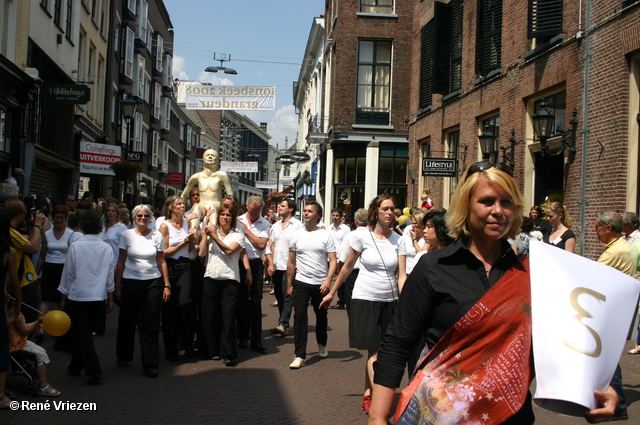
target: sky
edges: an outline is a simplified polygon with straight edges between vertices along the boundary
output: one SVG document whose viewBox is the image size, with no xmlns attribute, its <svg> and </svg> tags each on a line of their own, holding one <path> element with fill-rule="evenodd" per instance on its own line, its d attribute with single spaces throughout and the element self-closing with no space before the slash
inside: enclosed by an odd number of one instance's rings
<svg viewBox="0 0 640 425">
<path fill-rule="evenodd" d="M 284 150 L 286 136 L 289 140 L 289 147 L 295 142 L 298 120 L 293 103 L 293 82 L 298 80 L 300 69 L 313 19 L 324 12 L 324 0 L 163 0 L 174 28 L 174 51 L 173 77 L 182 80 L 194 80 L 215 85 L 276 86 L 276 106 L 274 111 L 238 111 L 257 123 L 268 122 L 267 132 L 272 136 L 270 143 Z M 213 60 L 214 52 L 217 58 L 222 54 L 230 55 L 231 61 L 222 65 L 237 70 L 237 75 L 203 72 L 207 66 L 219 66 L 220 62 Z"/>
</svg>

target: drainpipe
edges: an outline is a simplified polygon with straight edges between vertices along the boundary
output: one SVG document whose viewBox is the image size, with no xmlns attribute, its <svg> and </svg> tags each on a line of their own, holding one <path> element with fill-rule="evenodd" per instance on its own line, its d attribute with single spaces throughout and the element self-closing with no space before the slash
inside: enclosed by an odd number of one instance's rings
<svg viewBox="0 0 640 425">
<path fill-rule="evenodd" d="M 588 203 L 586 195 L 587 156 L 589 128 L 588 122 L 589 88 L 591 49 L 590 51 L 591 28 L 591 4 L 592 0 L 586 0 L 585 17 L 585 36 L 584 45 L 585 49 L 583 58 L 584 62 L 583 91 L 583 116 L 582 145 L 582 169 L 581 184 L 580 215 L 581 222 L 580 227 L 580 255 L 584 256 L 586 220 L 586 207 Z"/>
</svg>

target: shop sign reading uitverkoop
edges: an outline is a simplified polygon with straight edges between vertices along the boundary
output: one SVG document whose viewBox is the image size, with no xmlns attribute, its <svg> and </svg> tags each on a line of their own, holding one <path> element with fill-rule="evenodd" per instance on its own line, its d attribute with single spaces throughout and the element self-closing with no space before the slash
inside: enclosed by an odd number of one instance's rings
<svg viewBox="0 0 640 425">
<path fill-rule="evenodd" d="M 109 167 L 112 164 L 121 160 L 121 149 L 119 146 L 88 142 L 82 141 L 80 144 L 80 172 L 86 174 L 93 174 L 114 176 L 115 172 Z"/>
<path fill-rule="evenodd" d="M 275 104 L 276 86 L 222 86 L 200 85 L 191 85 L 186 88 L 186 105 L 187 109 L 203 110 L 275 110 Z"/>
</svg>

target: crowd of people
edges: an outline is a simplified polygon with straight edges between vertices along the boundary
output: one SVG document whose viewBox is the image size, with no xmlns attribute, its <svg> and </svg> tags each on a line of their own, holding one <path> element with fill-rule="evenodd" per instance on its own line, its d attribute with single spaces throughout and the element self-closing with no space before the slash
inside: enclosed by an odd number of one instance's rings
<svg viewBox="0 0 640 425">
<path fill-rule="evenodd" d="M 267 354 L 268 348 L 263 344 L 262 303 L 264 283 L 270 281 L 280 315 L 270 332 L 277 337 L 294 336 L 292 370 L 307 366 L 310 303 L 314 311 L 317 354 L 321 359 L 329 356 L 328 308 L 346 308 L 349 320 L 349 346 L 366 352 L 362 406 L 372 424 L 387 424 L 395 392 L 406 372 L 428 391 L 442 391 L 441 372 L 456 364 L 458 357 L 445 355 L 454 347 L 503 349 L 506 340 L 500 333 L 530 335 L 530 320 L 524 315 L 515 316 L 509 332 L 483 334 L 485 328 L 456 326 L 481 299 L 500 307 L 528 292 L 528 245 L 532 237 L 573 253 L 577 242 L 568 211 L 559 201 L 547 204 L 544 211 L 535 205 L 524 218 L 524 200 L 510 174 L 495 164 L 483 162 L 472 165 L 464 174 L 448 210 L 436 207 L 428 189 L 423 193 L 421 206 L 400 211 L 394 198 L 384 193 L 348 217 L 338 208 L 331 210 L 331 223 L 322 223 L 323 207 L 315 201 L 308 202 L 297 219 L 295 200 L 283 198 L 267 211 L 263 198 L 253 195 L 241 206 L 232 195 L 220 199 L 198 189 L 215 178 L 227 189 L 224 175 L 213 172 L 191 178 L 182 196 L 169 196 L 161 213 L 146 205 L 129 206 L 112 198 L 94 200 L 90 191 L 79 200 L 70 193 L 58 204 L 42 197 L 5 196 L 0 215 L 0 273 L 6 277 L 7 314 L 0 315 L 0 389 L 4 386 L 11 351 L 22 350 L 36 353 L 41 396 L 57 397 L 62 393 L 46 380 L 47 353 L 37 344 L 43 341 L 42 315 L 51 309 L 64 309 L 72 319 L 69 334 L 55 339 L 55 349 L 71 351 L 68 373 L 88 376 L 88 384 L 98 384 L 105 378 L 92 339 L 104 335 L 106 315 L 119 305 L 116 347 L 117 366 L 125 368 L 134 360 L 135 335 L 137 330 L 144 376 L 159 377 L 161 330 L 166 360 L 176 362 L 180 355 L 221 361 L 231 368 L 238 363 L 240 348 Z M 505 423 L 528 424 L 534 421 L 528 389 L 534 374 L 527 350 L 520 363 L 525 378 L 510 383 L 516 402 L 508 410 L 499 404 L 471 403 L 464 418 L 446 402 L 435 410 L 425 409 L 419 395 L 401 396 L 396 418 L 401 423 L 417 423 L 416 418 L 453 423 L 471 423 L 487 408 Z M 606 211 L 596 216 L 595 231 L 605 248 L 600 261 L 635 277 L 640 257 L 640 221 L 637 214 Z M 589 422 L 627 417 L 619 365 L 607 391 L 594 393 L 601 407 L 584 414 Z M 9 397 L 1 395 L 0 407 L 8 407 Z M 628 354 L 640 354 L 640 336 L 638 346 Z M 483 374 L 479 364 L 467 363 Z M 201 195 L 212 202 L 200 203 Z"/>
</svg>

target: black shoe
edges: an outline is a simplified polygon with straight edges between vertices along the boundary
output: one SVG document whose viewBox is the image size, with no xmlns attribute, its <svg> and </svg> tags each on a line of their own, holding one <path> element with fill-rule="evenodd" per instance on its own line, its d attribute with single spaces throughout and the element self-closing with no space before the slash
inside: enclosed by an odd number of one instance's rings
<svg viewBox="0 0 640 425">
<path fill-rule="evenodd" d="M 263 354 L 267 352 L 267 348 L 263 345 L 259 343 L 257 344 L 252 344 L 251 346 L 251 350 L 255 351 L 255 352 Z"/>
<path fill-rule="evenodd" d="M 193 347 L 188 347 L 186 348 L 185 349 L 185 356 L 191 358 L 197 357 L 197 354 Z"/>
<path fill-rule="evenodd" d="M 74 376 L 80 376 L 82 370 L 73 370 L 75 369 L 68 368 L 67 371 L 69 375 Z"/>
<path fill-rule="evenodd" d="M 237 362 L 232 359 L 224 359 L 223 362 L 227 367 L 235 367 L 237 364 Z"/>
<path fill-rule="evenodd" d="M 245 349 L 249 348 L 250 343 L 249 340 L 240 340 L 237 347 Z"/>
<path fill-rule="evenodd" d="M 154 378 L 158 377 L 158 371 L 156 367 L 152 366 L 144 366 L 144 374 L 149 377 Z"/>
<path fill-rule="evenodd" d="M 125 367 L 127 366 L 127 362 L 123 360 L 118 359 L 117 362 L 117 366 L 120 367 Z"/>
<path fill-rule="evenodd" d="M 345 305 L 342 303 L 339 302 L 337 303 L 333 306 L 330 307 L 330 309 L 344 309 Z"/>
<path fill-rule="evenodd" d="M 97 385 L 104 379 L 104 375 L 100 372 L 91 376 L 87 382 L 88 385 Z"/>
<path fill-rule="evenodd" d="M 617 415 L 615 416 L 611 419 L 608 421 L 625 421 L 629 418 L 627 414 L 622 414 L 624 415 Z"/>
</svg>

